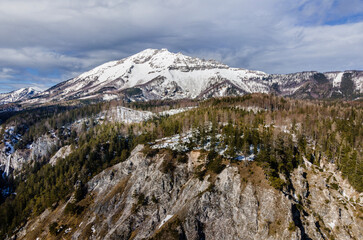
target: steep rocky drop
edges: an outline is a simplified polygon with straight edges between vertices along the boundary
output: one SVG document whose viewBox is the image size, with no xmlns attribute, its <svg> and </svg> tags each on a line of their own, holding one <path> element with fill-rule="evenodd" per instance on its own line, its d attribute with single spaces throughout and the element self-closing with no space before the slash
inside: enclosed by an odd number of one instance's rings
<svg viewBox="0 0 363 240">
<path fill-rule="evenodd" d="M 339 173 L 332 165 L 322 162 L 321 166 L 312 165 L 308 162 L 294 170 L 291 175 L 291 183 L 292 189 L 279 191 L 270 186 L 262 169 L 254 162 L 244 162 L 226 163 L 226 167 L 218 174 L 208 171 L 203 177 L 197 175 L 205 160 L 197 151 L 188 152 L 187 161 L 178 161 L 170 156 L 167 150 L 159 150 L 156 155 L 146 155 L 143 150 L 143 145 L 138 145 L 127 160 L 103 171 L 91 179 L 86 185 L 88 192 L 83 200 L 76 203 L 73 197 L 51 210 L 47 210 L 38 217 L 28 222 L 17 235 L 17 239 L 144 239 L 363 239 L 362 202 L 363 196 L 352 189 L 347 182 L 342 179 Z M 58 234 L 53 236 L 49 231 L 51 223 L 56 223 Z M 81 210 L 75 213 L 69 211 L 69 204 L 76 204 Z"/>
</svg>

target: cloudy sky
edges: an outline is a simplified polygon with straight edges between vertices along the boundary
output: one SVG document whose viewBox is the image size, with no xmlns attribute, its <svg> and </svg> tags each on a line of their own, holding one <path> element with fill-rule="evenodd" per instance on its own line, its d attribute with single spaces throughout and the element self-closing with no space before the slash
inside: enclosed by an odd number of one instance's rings
<svg viewBox="0 0 363 240">
<path fill-rule="evenodd" d="M 326 71 L 356 69 L 363 70 L 363 0 L 222 0 L 35 0 L 0 0 L 0 92 L 5 92 L 24 87 L 33 86 L 45 89 L 61 81 L 66 80 L 107 61 L 124 58 L 147 48 L 167 48 L 171 51 L 202 58 L 218 60 L 231 66 L 264 71 L 268 73 L 287 73 L 308 70 Z"/>
</svg>

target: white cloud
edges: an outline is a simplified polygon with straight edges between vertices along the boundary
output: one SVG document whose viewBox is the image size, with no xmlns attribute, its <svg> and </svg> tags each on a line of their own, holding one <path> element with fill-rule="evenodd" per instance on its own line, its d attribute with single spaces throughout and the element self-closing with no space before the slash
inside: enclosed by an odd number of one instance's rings
<svg viewBox="0 0 363 240">
<path fill-rule="evenodd" d="M 290 72 L 308 70 L 331 71 L 338 70 L 361 69 L 361 63 L 363 59 L 361 54 L 362 50 L 363 34 L 363 23 L 357 23 L 353 24 L 330 26 L 306 27 L 302 29 L 301 37 L 297 38 L 296 42 L 292 41 L 285 47 L 274 49 L 270 52 L 265 52 L 253 59 L 253 66 L 259 65 L 267 69 L 274 65 L 276 69 L 272 69 L 268 72 L 286 72 L 286 69 L 290 69 Z"/>
<path fill-rule="evenodd" d="M 149 47 L 158 48 L 166 47 L 173 51 L 178 51 L 195 56 L 207 58 L 215 58 L 232 66 L 255 69 L 273 73 L 283 73 L 315 69 L 321 71 L 361 68 L 359 63 L 363 62 L 363 57 L 358 54 L 363 52 L 362 41 L 362 22 L 352 23 L 349 16 L 362 14 L 363 4 L 361 0 L 302 0 L 298 1 L 282 0 L 227 0 L 222 2 L 218 0 L 106 0 L 91 0 L 87 1 L 73 0 L 36 1 L 26 0 L 1 0 L 0 5 L 0 68 L 10 68 L 16 70 L 10 75 L 17 75 L 16 80 L 23 74 L 34 83 L 45 84 L 66 79 L 104 62 L 125 57 Z M 30 76 L 25 72 L 27 68 L 34 68 L 40 71 L 40 76 Z M 59 79 L 53 76 L 47 77 L 53 71 L 59 72 Z M 326 26 L 326 23 L 337 21 L 340 25 Z"/>
<path fill-rule="evenodd" d="M 1 68 L 0 71 L 0 79 L 11 79 L 16 72 L 13 69 L 9 68 Z"/>
</svg>

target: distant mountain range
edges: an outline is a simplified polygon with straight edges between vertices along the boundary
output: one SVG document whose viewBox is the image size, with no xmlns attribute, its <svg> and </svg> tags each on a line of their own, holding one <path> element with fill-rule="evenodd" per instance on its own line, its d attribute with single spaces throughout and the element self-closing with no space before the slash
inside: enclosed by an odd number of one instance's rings
<svg viewBox="0 0 363 240">
<path fill-rule="evenodd" d="M 23 88 L 7 93 L 0 93 L 0 105 L 14 102 L 27 100 L 28 99 L 39 94 L 41 92 L 33 88 L 29 87 L 30 88 Z"/>
<path fill-rule="evenodd" d="M 233 68 L 213 60 L 207 60 L 186 56 L 180 53 L 172 53 L 165 49 L 147 49 L 139 53 L 117 61 L 112 61 L 101 65 L 72 79 L 60 83 L 43 92 L 37 92 L 33 89 L 22 89 L 6 94 L 0 94 L 0 104 L 18 101 L 29 103 L 45 103 L 51 101 L 58 101 L 77 99 L 96 99 L 107 100 L 125 98 L 131 101 L 144 101 L 158 99 L 204 98 L 234 95 L 240 95 L 257 92 L 270 93 L 297 98 L 340 98 L 353 99 L 363 96 L 363 71 L 352 71 L 320 73 L 315 71 L 303 72 L 288 74 L 269 74 L 259 71 L 255 71 L 238 68 Z"/>
</svg>

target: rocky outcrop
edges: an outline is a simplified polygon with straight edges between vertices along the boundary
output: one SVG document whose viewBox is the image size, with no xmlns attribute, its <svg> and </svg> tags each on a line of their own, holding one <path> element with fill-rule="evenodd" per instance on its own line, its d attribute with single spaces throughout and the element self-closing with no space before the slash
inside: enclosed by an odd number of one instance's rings
<svg viewBox="0 0 363 240">
<path fill-rule="evenodd" d="M 13 152 L 10 157 L 10 161 L 8 161 L 9 155 L 4 152 L 6 151 L 0 151 L 0 166 L 7 166 L 8 163 L 10 163 L 10 168 L 14 170 L 21 170 L 24 164 L 28 163 L 32 160 L 39 160 L 45 157 L 49 157 L 52 152 L 58 143 L 58 139 L 47 135 L 43 135 L 35 141 L 26 149 L 18 149 Z"/>
<path fill-rule="evenodd" d="M 362 209 L 360 195 L 353 190 L 346 190 L 345 184 L 339 184 L 341 179 L 330 177 L 330 170 L 312 165 L 297 168 L 291 175 L 291 190 L 278 191 L 270 186 L 262 169 L 253 162 L 239 162 L 230 164 L 219 174 L 209 172 L 201 178 L 194 175 L 199 165 L 204 163 L 196 150 L 188 155 L 188 162 L 182 163 L 170 158 L 166 152 L 160 151 L 155 157 L 147 157 L 142 153 L 143 146 L 138 145 L 127 160 L 103 171 L 94 177 L 87 183 L 88 193 L 85 199 L 77 203 L 85 209 L 78 215 L 71 215 L 63 212 L 67 203 L 62 204 L 53 211 L 48 210 L 39 217 L 30 221 L 18 235 L 18 239 L 31 239 L 31 237 L 48 238 L 52 237 L 48 232 L 50 222 L 56 222 L 64 228 L 57 236 L 67 239 L 333 239 L 363 239 Z M 338 188 L 332 187 L 332 180 L 338 184 Z M 357 197 L 353 200 L 349 200 L 352 195 Z M 340 173 L 331 173 L 336 177 Z"/>
<path fill-rule="evenodd" d="M 304 167 L 299 167 L 295 172 L 292 178 L 295 192 L 294 196 L 303 208 L 303 213 L 301 220 L 306 229 L 305 230 L 312 239 L 361 239 L 363 236 L 362 228 L 363 224 L 362 219 L 363 195 L 355 191 L 350 185 L 347 180 L 344 179 L 336 168 L 334 164 L 322 161 L 319 168 L 313 165 Z"/>
<path fill-rule="evenodd" d="M 72 149 L 71 145 L 67 145 L 63 147 L 58 150 L 49 161 L 49 165 L 50 163 L 53 167 L 57 162 L 57 161 L 63 159 L 69 155 L 72 151 Z"/>
<path fill-rule="evenodd" d="M 32 159 L 36 159 L 40 158 L 44 156 L 49 156 L 52 152 L 52 148 L 55 147 L 58 141 L 59 140 L 55 137 L 54 137 L 46 135 L 39 137 L 31 146 L 31 151 L 30 158 Z"/>
</svg>

